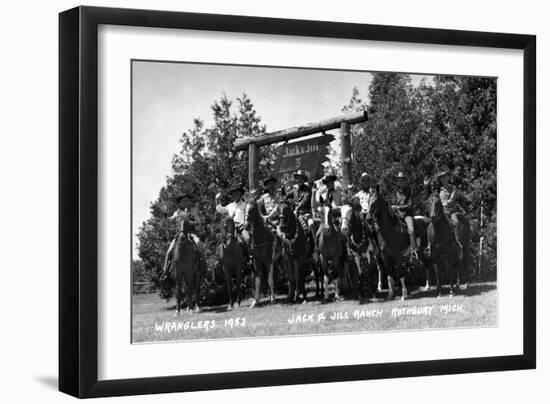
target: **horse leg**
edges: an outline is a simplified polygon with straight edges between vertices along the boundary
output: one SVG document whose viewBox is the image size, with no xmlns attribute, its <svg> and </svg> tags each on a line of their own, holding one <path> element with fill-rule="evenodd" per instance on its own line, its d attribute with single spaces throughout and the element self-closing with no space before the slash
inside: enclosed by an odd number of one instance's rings
<svg viewBox="0 0 550 404">
<path fill-rule="evenodd" d="M 294 299 L 295 289 L 294 277 L 292 265 L 291 258 L 289 257 L 287 252 L 284 252 L 284 256 L 283 263 L 288 283 L 288 293 L 286 302 L 288 303 L 292 303 Z"/>
<path fill-rule="evenodd" d="M 192 298 L 192 288 L 188 278 L 186 274 L 185 273 L 182 277 L 183 289 L 184 292 L 186 297 L 187 302 L 185 303 L 187 304 L 186 311 L 189 312 L 190 310 L 190 306 Z M 180 288 L 180 292 L 181 294 L 181 290 Z"/>
<path fill-rule="evenodd" d="M 275 303 L 274 282 L 274 264 L 275 263 L 271 262 L 267 265 L 268 287 L 269 285 L 270 295 L 270 303 Z"/>
<path fill-rule="evenodd" d="M 378 274 L 377 292 L 379 293 L 382 292 L 383 286 L 382 282 L 383 280 L 383 274 L 382 265 L 378 256 L 376 256 L 375 259 L 376 266 Z"/>
<path fill-rule="evenodd" d="M 196 312 L 200 312 L 200 287 L 202 271 L 201 266 L 200 257 L 200 255 L 196 264 L 194 273 L 193 274 L 193 283 L 195 300 L 193 310 Z M 206 263 L 203 264 L 206 265 Z"/>
<path fill-rule="evenodd" d="M 328 270 L 328 263 L 326 259 L 323 255 L 320 255 L 321 273 L 322 280 L 322 284 L 323 302 L 327 302 L 329 298 L 329 292 L 328 287 L 329 283 Z"/>
<path fill-rule="evenodd" d="M 395 263 L 391 261 L 389 257 L 384 253 L 383 258 L 382 256 L 384 266 L 386 270 L 387 275 L 388 291 L 387 299 L 389 300 L 393 300 L 394 299 L 394 295 L 395 281 L 394 281 L 392 268 Z"/>
<path fill-rule="evenodd" d="M 307 293 L 305 285 L 305 280 L 304 261 L 304 257 L 302 256 L 303 257 L 297 259 L 297 273 L 296 275 L 298 279 L 299 291 L 302 294 L 303 298 L 302 304 L 307 302 Z"/>
<path fill-rule="evenodd" d="M 235 280 L 236 286 L 235 284 L 236 290 L 236 306 L 239 307 L 241 303 L 241 291 L 242 273 L 243 269 L 242 266 L 243 262 L 241 262 L 236 265 L 235 276 Z"/>
<path fill-rule="evenodd" d="M 361 257 L 360 253 L 354 253 L 353 255 L 353 259 L 355 263 L 357 271 L 353 273 L 355 274 L 356 272 L 358 279 L 353 282 L 354 284 L 354 288 L 357 289 L 358 298 L 359 300 L 363 298 L 364 282 L 364 272 L 361 267 Z"/>
<path fill-rule="evenodd" d="M 301 286 L 300 265 L 299 258 L 297 257 L 293 257 L 292 262 L 292 266 L 293 274 L 295 285 L 294 289 L 295 289 L 293 297 L 296 302 L 298 302 L 300 298 L 300 294 L 304 293 Z"/>
<path fill-rule="evenodd" d="M 343 263 L 344 265 L 341 265 L 340 258 L 341 257 L 336 257 L 333 259 L 333 263 L 338 279 L 334 282 L 335 286 L 335 300 L 340 300 L 340 293 L 339 284 L 342 280 L 343 276 L 343 274 L 345 271 L 345 265 L 347 263 Z"/>
<path fill-rule="evenodd" d="M 229 310 L 231 309 L 233 304 L 232 293 L 232 283 L 231 274 L 228 268 L 224 266 L 224 270 L 226 278 L 228 294 L 228 305 L 227 309 Z"/>
<path fill-rule="evenodd" d="M 436 283 L 436 297 L 439 298 L 441 297 L 441 283 L 439 273 L 439 264 L 435 262 L 433 264 L 434 272 Z"/>
<path fill-rule="evenodd" d="M 315 295 L 315 297 L 319 297 L 321 295 L 320 280 L 320 272 L 319 263 L 317 262 L 313 259 L 312 261 L 313 265 L 313 269 L 315 281 L 316 290 Z"/>
<path fill-rule="evenodd" d="M 175 315 L 176 317 L 180 315 L 181 304 L 182 296 L 182 292 L 181 288 L 182 288 L 181 282 L 181 278 L 176 278 L 176 311 Z"/>
<path fill-rule="evenodd" d="M 401 300 L 405 300 L 409 297 L 405 279 L 406 270 L 405 266 L 410 264 L 410 260 L 406 260 L 404 261 L 396 264 L 397 274 L 396 272 L 396 277 L 399 277 L 402 290 L 402 295 Z"/>
<path fill-rule="evenodd" d="M 260 300 L 261 280 L 261 272 L 260 263 L 255 262 L 254 267 L 254 271 L 255 271 L 254 275 L 255 287 L 254 297 L 250 306 L 252 309 Z"/>
<path fill-rule="evenodd" d="M 389 300 L 393 300 L 394 298 L 394 290 L 395 284 L 394 280 L 392 276 L 388 274 L 387 278 L 388 286 L 388 292 L 387 299 Z"/>
<path fill-rule="evenodd" d="M 403 275 L 400 279 L 402 290 L 402 300 L 404 300 L 408 298 L 409 297 L 408 292 L 407 286 L 406 285 L 405 278 Z"/>
<path fill-rule="evenodd" d="M 425 285 L 423 289 L 424 291 L 428 291 L 430 288 L 430 281 L 429 283 L 430 275 L 430 267 L 428 264 L 425 269 Z"/>
</svg>

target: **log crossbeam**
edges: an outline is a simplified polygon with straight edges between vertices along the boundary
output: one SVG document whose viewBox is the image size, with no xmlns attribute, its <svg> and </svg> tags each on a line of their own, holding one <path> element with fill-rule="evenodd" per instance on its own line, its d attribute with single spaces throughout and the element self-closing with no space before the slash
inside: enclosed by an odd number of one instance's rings
<svg viewBox="0 0 550 404">
<path fill-rule="evenodd" d="M 235 144 L 236 151 L 248 150 L 250 144 L 254 144 L 259 147 L 269 145 L 274 143 L 283 142 L 309 135 L 317 133 L 321 133 L 330 130 L 340 128 L 342 123 L 354 124 L 366 121 L 368 118 L 366 110 L 356 113 L 344 115 L 320 121 L 282 130 L 264 134 L 259 136 L 236 139 Z"/>
</svg>

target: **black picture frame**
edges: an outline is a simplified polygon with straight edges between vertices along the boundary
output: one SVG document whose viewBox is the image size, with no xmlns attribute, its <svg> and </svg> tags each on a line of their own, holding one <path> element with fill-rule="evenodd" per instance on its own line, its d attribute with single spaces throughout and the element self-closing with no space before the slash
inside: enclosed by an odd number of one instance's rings
<svg viewBox="0 0 550 404">
<path fill-rule="evenodd" d="M 96 397 L 314 383 L 525 369 L 536 368 L 536 107 L 536 36 L 527 35 L 389 26 L 176 12 L 88 7 L 78 7 L 59 14 L 59 304 L 59 390 L 77 397 Z M 522 355 L 474 358 L 290 369 L 98 381 L 98 138 L 98 28 L 99 24 L 302 36 L 430 44 L 519 49 L 523 51 L 523 146 L 524 211 L 523 216 L 523 351 Z"/>
</svg>

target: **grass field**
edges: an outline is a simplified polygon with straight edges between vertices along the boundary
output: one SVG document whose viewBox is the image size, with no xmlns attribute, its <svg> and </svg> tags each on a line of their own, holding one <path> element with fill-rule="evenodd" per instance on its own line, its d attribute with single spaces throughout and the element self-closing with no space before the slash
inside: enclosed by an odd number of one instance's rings
<svg viewBox="0 0 550 404">
<path fill-rule="evenodd" d="M 436 298 L 434 291 L 425 292 L 420 290 L 412 291 L 410 299 L 404 301 L 398 300 L 385 301 L 381 299 L 360 303 L 356 300 L 346 300 L 324 304 L 317 300 L 310 301 L 304 304 L 283 304 L 285 296 L 278 296 L 274 304 L 265 303 L 252 309 L 248 307 L 249 300 L 244 301 L 240 307 L 229 310 L 224 306 L 216 307 L 203 307 L 199 313 L 187 313 L 183 310 L 179 317 L 174 317 L 175 303 L 173 299 L 168 302 L 162 300 L 155 294 L 133 295 L 133 342 L 173 341 L 179 340 L 228 338 L 356 332 L 369 332 L 410 329 L 432 329 L 454 327 L 497 326 L 497 294 L 496 283 L 473 284 L 450 299 L 446 292 L 441 298 Z"/>
</svg>

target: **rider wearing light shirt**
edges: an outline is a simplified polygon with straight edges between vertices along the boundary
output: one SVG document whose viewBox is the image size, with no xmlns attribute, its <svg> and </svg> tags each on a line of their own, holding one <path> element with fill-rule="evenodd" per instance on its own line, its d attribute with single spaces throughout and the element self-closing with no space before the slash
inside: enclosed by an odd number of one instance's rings
<svg viewBox="0 0 550 404">
<path fill-rule="evenodd" d="M 230 190 L 232 202 L 224 206 L 220 202 L 221 193 L 217 194 L 215 199 L 216 203 L 216 211 L 223 216 L 228 216 L 232 218 L 235 224 L 236 235 L 247 243 L 250 238 L 248 233 L 244 228 L 246 203 L 243 199 L 244 192 L 244 188 L 239 186 Z"/>
<path fill-rule="evenodd" d="M 266 189 L 266 191 L 259 199 L 261 210 L 266 214 L 262 214 L 265 221 L 270 223 L 275 226 L 278 224 L 278 208 L 281 199 L 281 195 L 277 191 L 276 186 L 278 181 L 276 177 L 271 176 L 264 180 L 263 184 Z"/>
<path fill-rule="evenodd" d="M 342 202 L 341 190 L 335 187 L 335 182 L 337 178 L 335 175 L 326 175 L 322 180 L 323 185 L 317 189 L 314 200 L 316 209 L 321 205 L 321 197 L 324 201 L 328 200 L 329 196 L 332 196 L 332 207 L 335 209 L 339 209 Z"/>
<path fill-rule="evenodd" d="M 358 198 L 361 206 L 361 213 L 365 216 L 369 211 L 371 199 L 370 188 L 370 180 L 367 173 L 362 173 L 360 179 L 361 190 L 354 195 L 353 198 Z"/>
</svg>

